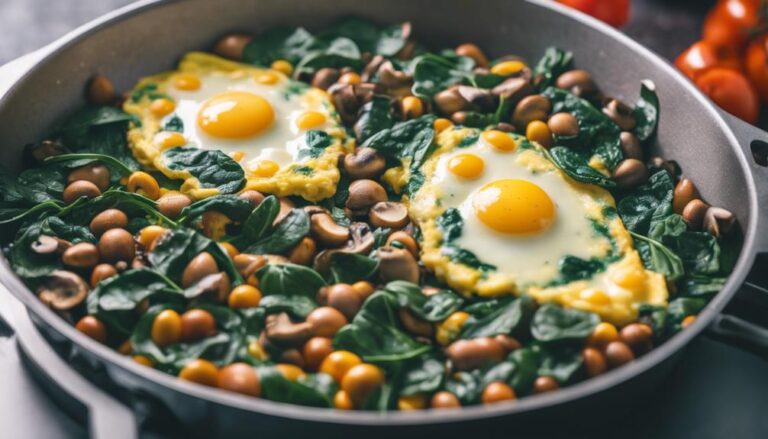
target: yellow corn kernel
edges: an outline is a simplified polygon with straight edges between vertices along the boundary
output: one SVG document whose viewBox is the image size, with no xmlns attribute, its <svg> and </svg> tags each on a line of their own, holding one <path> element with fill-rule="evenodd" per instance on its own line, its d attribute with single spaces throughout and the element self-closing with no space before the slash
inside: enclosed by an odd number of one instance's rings
<svg viewBox="0 0 768 439">
<path fill-rule="evenodd" d="M 283 377 L 290 381 L 297 381 L 301 377 L 305 375 L 304 371 L 299 367 L 293 364 L 281 363 L 275 366 L 278 371 L 283 375 Z"/>
<path fill-rule="evenodd" d="M 134 355 L 132 358 L 135 362 L 148 367 L 152 367 L 154 366 L 154 362 L 148 357 L 143 355 Z"/>
<path fill-rule="evenodd" d="M 216 211 L 208 211 L 202 214 L 202 231 L 204 235 L 213 240 L 218 240 L 226 235 L 226 225 L 232 222 L 226 215 Z"/>
<path fill-rule="evenodd" d="M 154 143 L 164 150 L 185 145 L 187 141 L 183 134 L 178 132 L 168 131 L 163 131 L 157 133 L 154 138 Z"/>
<path fill-rule="evenodd" d="M 275 161 L 265 159 L 258 161 L 252 171 L 255 176 L 266 178 L 271 177 L 277 173 L 280 167 Z"/>
<path fill-rule="evenodd" d="M 337 82 L 341 84 L 350 85 L 359 85 L 362 81 L 360 75 L 354 72 L 347 72 L 340 77 Z"/>
<path fill-rule="evenodd" d="M 235 151 L 230 153 L 230 157 L 235 161 L 237 162 L 241 161 L 245 154 L 243 151 Z"/>
<path fill-rule="evenodd" d="M 418 394 L 416 395 L 404 396 L 398 399 L 398 409 L 402 411 L 418 410 L 426 408 L 426 396 Z"/>
<path fill-rule="evenodd" d="M 233 258 L 239 254 L 239 252 L 237 248 L 232 244 L 228 242 L 223 242 L 219 243 L 220 247 L 225 250 L 228 255 L 232 258 Z"/>
<path fill-rule="evenodd" d="M 452 342 L 458 337 L 463 325 L 470 316 L 467 312 L 459 311 L 452 314 L 437 326 L 436 339 L 440 345 L 446 346 Z"/>
<path fill-rule="evenodd" d="M 182 73 L 177 75 L 174 82 L 175 88 L 186 91 L 192 91 L 200 89 L 201 84 L 200 79 L 196 75 L 188 73 Z"/>
<path fill-rule="evenodd" d="M 611 277 L 614 282 L 621 287 L 631 291 L 641 291 L 644 289 L 646 277 L 645 278 L 645 273 L 633 267 L 627 267 L 629 268 L 619 269 L 612 273 Z"/>
<path fill-rule="evenodd" d="M 271 85 L 275 84 L 279 81 L 280 77 L 275 73 L 270 71 L 260 72 L 260 73 L 256 74 L 254 78 L 256 82 L 265 85 Z"/>
<path fill-rule="evenodd" d="M 266 360 L 269 358 L 267 354 L 261 345 L 257 340 L 253 340 L 248 346 L 248 351 L 249 355 L 250 355 L 256 359 L 261 360 Z"/>
<path fill-rule="evenodd" d="M 293 72 L 293 67 L 290 62 L 286 61 L 287 60 L 278 59 L 271 64 L 271 68 L 284 74 L 288 76 Z"/>
<path fill-rule="evenodd" d="M 606 322 L 600 322 L 595 328 L 587 340 L 588 345 L 601 348 L 605 346 L 610 342 L 618 340 L 618 330 L 612 323 Z"/>
<path fill-rule="evenodd" d="M 158 183 L 154 177 L 147 173 L 142 171 L 132 172 L 128 179 L 127 186 L 128 191 L 141 194 L 153 200 L 157 200 L 160 196 L 160 188 Z"/>
<path fill-rule="evenodd" d="M 153 115 L 159 118 L 163 117 L 169 114 L 174 111 L 175 107 L 175 103 L 171 100 L 166 98 L 159 98 L 152 101 L 149 108 Z"/>
<path fill-rule="evenodd" d="M 402 107 L 402 112 L 405 119 L 411 119 L 420 117 L 423 113 L 423 106 L 422 101 L 418 97 L 412 96 L 407 96 L 403 98 L 401 103 Z"/>
<path fill-rule="evenodd" d="M 552 133 L 547 124 L 542 121 L 531 121 L 526 128 L 526 136 L 530 141 L 538 143 L 546 148 L 550 148 L 553 143 Z"/>
<path fill-rule="evenodd" d="M 325 123 L 326 119 L 325 115 L 319 112 L 313 111 L 309 111 L 302 114 L 297 118 L 296 123 L 297 127 L 302 130 L 308 130 L 319 126 Z"/>
<path fill-rule="evenodd" d="M 443 118 L 439 118 L 434 121 L 433 126 L 434 130 L 439 133 L 453 126 L 453 124 L 449 119 Z"/>
<path fill-rule="evenodd" d="M 335 393 L 334 399 L 334 408 L 341 410 L 349 410 L 353 409 L 353 403 L 347 392 L 343 391 L 344 390 L 340 390 Z"/>
<path fill-rule="evenodd" d="M 517 148 L 517 144 L 513 138 L 507 133 L 502 131 L 496 130 L 491 130 L 483 133 L 482 136 L 484 140 L 496 149 L 503 152 L 512 152 Z"/>
<path fill-rule="evenodd" d="M 153 250 L 156 242 L 159 237 L 166 232 L 167 229 L 161 226 L 157 225 L 151 225 L 143 228 L 139 232 L 137 240 L 144 248 L 150 251 Z"/>
<path fill-rule="evenodd" d="M 493 74 L 501 76 L 509 76 L 518 73 L 526 67 L 526 64 L 521 61 L 517 60 L 510 60 L 501 62 L 495 65 L 490 69 Z"/>
</svg>

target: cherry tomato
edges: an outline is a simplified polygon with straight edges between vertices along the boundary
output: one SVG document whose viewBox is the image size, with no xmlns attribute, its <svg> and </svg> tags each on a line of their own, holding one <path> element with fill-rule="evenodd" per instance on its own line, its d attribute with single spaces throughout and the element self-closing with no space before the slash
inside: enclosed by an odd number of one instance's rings
<svg viewBox="0 0 768 439">
<path fill-rule="evenodd" d="M 752 84 L 758 92 L 763 103 L 768 105 L 768 35 L 762 35 L 751 42 L 747 49 L 745 57 L 745 67 L 746 73 Z"/>
<path fill-rule="evenodd" d="M 701 74 L 709 69 L 716 67 L 726 68 L 740 71 L 742 68 L 740 59 L 727 48 L 719 48 L 712 44 L 706 41 L 698 41 L 681 53 L 675 61 L 675 66 L 684 74 L 689 78 L 693 80 L 697 79 Z"/>
<path fill-rule="evenodd" d="M 629 20 L 630 4 L 630 0 L 557 0 L 561 3 L 576 9 L 607 23 L 615 27 L 619 27 L 625 24 Z"/>
<path fill-rule="evenodd" d="M 758 28 L 762 22 L 761 7 L 761 0 L 721 0 L 708 14 L 703 27 L 703 39 L 717 46 L 732 48 L 737 51 L 741 51 L 747 43 L 751 32 Z"/>
<path fill-rule="evenodd" d="M 733 70 L 721 68 L 713 68 L 703 73 L 695 82 L 697 86 L 718 105 L 724 110 L 751 124 L 756 124 L 759 114 L 759 99 L 757 93 L 746 77 L 739 72 Z"/>
</svg>

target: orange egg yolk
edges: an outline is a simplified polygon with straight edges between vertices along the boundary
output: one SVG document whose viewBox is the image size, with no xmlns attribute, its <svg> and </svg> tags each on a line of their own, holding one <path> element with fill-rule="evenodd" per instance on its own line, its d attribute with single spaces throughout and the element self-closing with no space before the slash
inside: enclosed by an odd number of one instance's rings
<svg viewBox="0 0 768 439">
<path fill-rule="evenodd" d="M 175 103 L 168 99 L 164 98 L 160 98 L 152 101 L 150 105 L 150 111 L 157 117 L 163 117 L 170 113 L 174 111 L 175 107 Z"/>
<path fill-rule="evenodd" d="M 504 179 L 491 182 L 482 187 L 478 193 L 473 196 L 473 206 L 479 220 L 487 226 L 496 231 L 507 234 L 526 235 L 541 233 L 550 227 L 554 223 L 556 211 L 555 206 L 548 194 L 539 186 L 528 181 L 516 179 Z"/>
<path fill-rule="evenodd" d="M 314 111 L 309 111 L 304 113 L 297 118 L 296 123 L 297 127 L 302 130 L 308 130 L 314 128 L 323 124 L 326 120 L 325 116 L 321 113 Z"/>
<path fill-rule="evenodd" d="M 178 132 L 166 131 L 162 131 L 155 134 L 154 140 L 155 144 L 159 145 L 163 150 L 166 149 L 177 147 L 185 145 L 187 141 L 184 135 Z"/>
<path fill-rule="evenodd" d="M 197 118 L 198 125 L 207 134 L 217 138 L 240 139 L 251 137 L 270 127 L 275 117 L 273 109 L 269 102 L 261 97 L 251 93 L 240 91 L 228 91 L 211 97 L 201 105 Z"/>
<path fill-rule="evenodd" d="M 197 76 L 190 74 L 179 74 L 175 79 L 175 84 L 176 88 L 182 90 L 187 91 L 191 91 L 198 90 L 201 86 L 201 80 Z"/>
<path fill-rule="evenodd" d="M 474 154 L 464 153 L 456 155 L 449 160 L 448 165 L 448 169 L 455 175 L 464 179 L 474 179 L 478 177 L 483 173 L 484 167 L 484 161 L 478 156 Z"/>
<path fill-rule="evenodd" d="M 493 147 L 498 150 L 504 152 L 511 152 L 515 150 L 517 146 L 517 144 L 514 139 L 511 138 L 509 134 L 502 131 L 496 130 L 491 130 L 483 133 L 482 135 L 483 139 Z"/>
<path fill-rule="evenodd" d="M 266 178 L 271 177 L 277 173 L 280 168 L 279 164 L 271 160 L 265 159 L 257 162 L 252 169 L 255 176 Z"/>
</svg>

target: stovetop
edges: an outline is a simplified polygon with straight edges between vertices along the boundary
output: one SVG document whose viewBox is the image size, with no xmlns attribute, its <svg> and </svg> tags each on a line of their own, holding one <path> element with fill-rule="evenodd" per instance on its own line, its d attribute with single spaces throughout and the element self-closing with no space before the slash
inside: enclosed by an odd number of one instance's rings
<svg viewBox="0 0 768 439">
<path fill-rule="evenodd" d="M 600 413 L 595 413 L 593 418 L 584 420 L 585 424 L 593 424 L 597 426 L 590 438 L 606 437 L 671 439 L 686 438 L 708 439 L 713 438 L 755 439 L 768 437 L 768 360 L 701 335 L 691 343 L 664 385 L 660 386 L 654 398 L 637 408 L 628 418 L 612 423 L 614 427 L 603 429 L 598 427 L 605 422 Z M 55 403 L 48 393 L 49 389 L 35 380 L 22 360 L 14 335 L 0 320 L 0 403 L 0 422 L 3 437 L 56 439 L 88 436 L 85 422 L 76 420 Z M 634 0 L 634 21 L 624 30 L 640 42 L 658 51 L 667 58 L 672 58 L 693 41 L 705 9 L 701 6 L 711 4 L 712 0 Z M 22 311 L 21 305 L 0 286 L 0 309 Z M 143 432 L 141 436 L 154 437 L 153 432 Z M 563 432 L 563 437 L 574 437 L 568 432 Z"/>
</svg>

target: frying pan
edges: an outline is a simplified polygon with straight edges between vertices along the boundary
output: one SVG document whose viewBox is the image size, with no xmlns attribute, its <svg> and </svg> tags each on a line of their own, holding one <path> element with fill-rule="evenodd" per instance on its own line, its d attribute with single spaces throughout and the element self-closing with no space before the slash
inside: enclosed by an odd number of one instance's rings
<svg viewBox="0 0 768 439">
<path fill-rule="evenodd" d="M 655 81 L 663 107 L 657 142 L 651 153 L 678 161 L 709 202 L 735 212 L 745 239 L 741 255 L 724 288 L 701 313 L 693 325 L 638 360 L 596 378 L 547 394 L 524 398 L 513 403 L 465 408 L 459 411 L 425 411 L 413 413 L 342 412 L 288 405 L 223 392 L 188 383 L 140 365 L 84 336 L 42 304 L 12 272 L 5 257 L 0 257 L 0 280 L 26 307 L 30 318 L 46 339 L 97 383 L 130 404 L 143 420 L 149 414 L 173 423 L 177 434 L 242 436 L 260 434 L 331 436 L 354 434 L 376 436 L 441 434 L 445 436 L 497 431 L 543 434 L 552 426 L 576 429 L 586 418 L 598 422 L 621 416 L 619 412 L 651 394 L 671 369 L 684 346 L 704 330 L 768 352 L 768 331 L 733 315 L 722 315 L 723 308 L 741 289 L 750 292 L 746 299 L 762 307 L 766 302 L 765 291 L 744 282 L 758 254 L 768 250 L 768 168 L 764 168 L 768 135 L 716 110 L 688 81 L 661 59 L 618 32 L 590 18 L 564 8 L 551 1 L 469 0 L 389 0 L 385 2 L 284 0 L 163 1 L 141 1 L 84 26 L 53 44 L 45 56 L 13 83 L 0 102 L 0 162 L 18 171 L 24 143 L 40 140 L 57 118 L 82 104 L 83 83 L 96 72 L 112 78 L 118 89 L 128 90 L 139 77 L 172 68 L 179 56 L 189 50 L 209 48 L 219 35 L 234 31 L 260 32 L 276 25 L 299 25 L 318 30 L 340 16 L 357 15 L 384 23 L 412 21 L 419 40 L 434 48 L 451 47 L 464 42 L 475 42 L 495 56 L 513 52 L 535 61 L 550 44 L 573 50 L 578 66 L 590 70 L 604 91 L 628 101 L 635 101 L 640 81 L 647 78 Z M 21 350 L 57 368 L 57 358 L 48 355 L 45 342 Z M 106 430 L 110 437 L 133 434 L 130 428 Z M 79 395 L 87 402 L 91 395 Z"/>
</svg>

